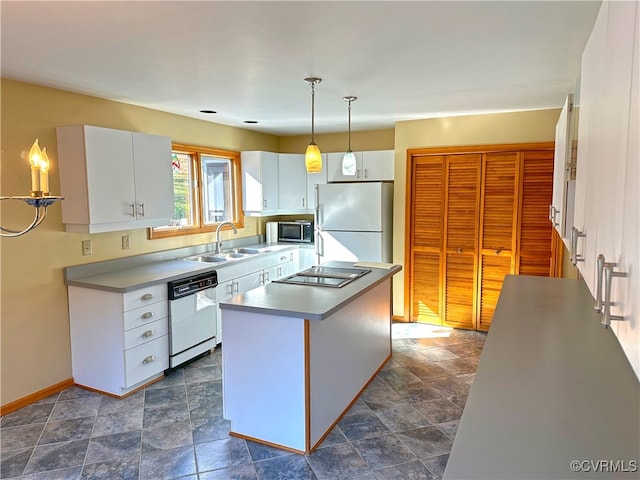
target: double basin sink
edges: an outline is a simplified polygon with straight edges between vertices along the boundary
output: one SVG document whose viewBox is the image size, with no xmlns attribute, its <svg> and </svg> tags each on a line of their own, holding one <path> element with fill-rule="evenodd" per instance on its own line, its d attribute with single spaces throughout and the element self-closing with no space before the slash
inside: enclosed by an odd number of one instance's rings
<svg viewBox="0 0 640 480">
<path fill-rule="evenodd" d="M 264 247 L 260 248 L 236 248 L 218 253 L 210 253 L 212 252 L 197 255 L 185 258 L 185 260 L 215 263 L 219 263 L 241 259 L 253 255 L 272 251 L 271 247 Z"/>
</svg>

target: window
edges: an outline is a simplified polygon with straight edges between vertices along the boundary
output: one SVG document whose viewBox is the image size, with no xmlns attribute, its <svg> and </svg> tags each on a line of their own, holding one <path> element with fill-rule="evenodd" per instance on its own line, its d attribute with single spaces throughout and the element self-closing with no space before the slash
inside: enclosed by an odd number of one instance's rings
<svg viewBox="0 0 640 480">
<path fill-rule="evenodd" d="M 239 227 L 243 226 L 241 203 L 240 153 L 236 152 L 174 144 L 172 150 L 172 160 L 174 195 L 174 217 L 169 225 L 151 228 L 149 238 L 163 238 L 181 235 L 204 233 L 214 231 L 220 222 L 231 221 Z"/>
</svg>

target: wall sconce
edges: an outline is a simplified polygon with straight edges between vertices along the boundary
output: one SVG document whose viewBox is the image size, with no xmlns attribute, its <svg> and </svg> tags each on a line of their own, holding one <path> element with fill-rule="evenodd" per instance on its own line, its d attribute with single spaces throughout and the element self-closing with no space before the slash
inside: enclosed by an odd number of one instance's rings
<svg viewBox="0 0 640 480">
<path fill-rule="evenodd" d="M 36 139 L 29 152 L 29 162 L 31 166 L 31 191 L 29 196 L 1 196 L 0 200 L 18 200 L 23 201 L 35 208 L 35 215 L 32 223 L 22 230 L 14 230 L 0 226 L 0 237 L 17 237 L 25 234 L 37 227 L 44 221 L 47 211 L 47 207 L 64 198 L 60 196 L 52 196 L 49 191 L 49 181 L 48 177 L 49 161 L 46 151 L 46 147 L 41 150 Z"/>
<path fill-rule="evenodd" d="M 304 79 L 307 83 L 311 85 L 312 96 L 311 125 L 311 141 L 306 150 L 305 155 L 305 165 L 308 173 L 318 173 L 322 171 L 322 157 L 319 149 L 314 140 L 314 108 L 315 88 L 315 84 L 321 82 L 321 78 L 313 77 L 309 77 Z"/>
</svg>

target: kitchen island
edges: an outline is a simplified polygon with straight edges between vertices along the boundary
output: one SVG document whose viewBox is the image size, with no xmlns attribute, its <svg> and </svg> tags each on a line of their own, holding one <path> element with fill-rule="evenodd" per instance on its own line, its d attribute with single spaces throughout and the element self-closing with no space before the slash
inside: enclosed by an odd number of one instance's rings
<svg viewBox="0 0 640 480">
<path fill-rule="evenodd" d="M 325 265 L 341 268 L 366 268 L 369 272 L 340 288 L 274 282 L 221 302 L 222 321 L 225 334 L 223 348 L 224 416 L 231 421 L 231 434 L 239 437 L 301 453 L 308 453 L 317 447 L 391 356 L 391 279 L 402 267 L 388 264 L 356 264 L 344 262 L 331 262 Z"/>
</svg>

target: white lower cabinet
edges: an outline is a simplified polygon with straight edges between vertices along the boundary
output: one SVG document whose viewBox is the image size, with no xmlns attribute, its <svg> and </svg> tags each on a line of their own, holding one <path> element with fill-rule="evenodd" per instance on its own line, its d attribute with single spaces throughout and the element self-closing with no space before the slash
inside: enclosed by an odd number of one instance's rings
<svg viewBox="0 0 640 480">
<path fill-rule="evenodd" d="M 255 258 L 235 264 L 227 265 L 217 268 L 218 282 L 216 289 L 216 296 L 218 303 L 234 296 L 264 285 L 276 279 L 289 274 L 284 272 L 294 273 L 298 268 L 298 247 L 283 251 L 260 255 Z M 217 342 L 222 342 L 223 337 L 221 316 L 221 310 L 218 304 L 217 309 Z"/>
<path fill-rule="evenodd" d="M 73 378 L 76 384 L 118 396 L 123 396 L 162 375 L 169 365 L 168 336 L 168 312 L 167 285 L 163 283 L 124 293 L 120 293 L 72 286 L 68 288 Z"/>
</svg>

